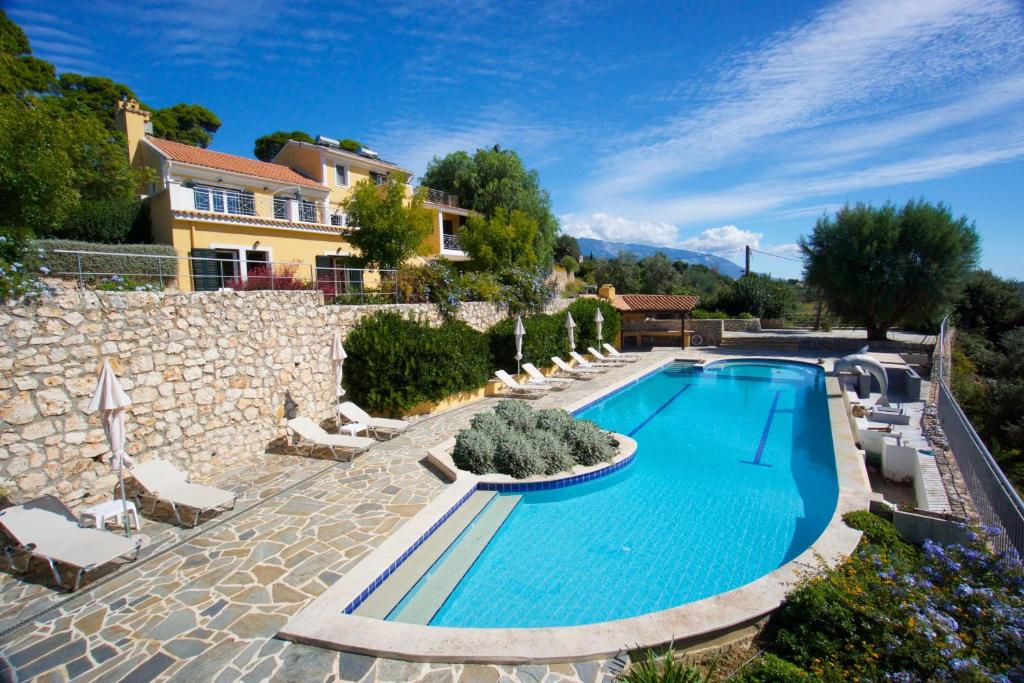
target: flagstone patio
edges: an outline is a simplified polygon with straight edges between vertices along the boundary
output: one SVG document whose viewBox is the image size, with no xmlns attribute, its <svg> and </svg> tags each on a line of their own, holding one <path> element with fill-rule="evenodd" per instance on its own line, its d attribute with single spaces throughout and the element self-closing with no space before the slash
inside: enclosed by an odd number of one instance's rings
<svg viewBox="0 0 1024 683">
<path fill-rule="evenodd" d="M 316 597 L 444 488 L 445 483 L 422 462 L 430 448 L 461 430 L 476 413 L 491 408 L 497 399 L 485 400 L 420 420 L 402 436 L 376 445 L 350 463 L 304 457 L 279 448 L 217 477 L 212 483 L 239 493 L 235 510 L 206 517 L 196 530 L 172 526 L 170 515 L 144 518 L 141 532 L 152 540 L 139 560 L 91 580 L 74 596 L 53 590 L 47 572 L 37 571 L 24 578 L 0 573 L 0 680 L 95 681 L 201 680 L 206 681 L 318 680 L 371 681 L 610 681 L 623 666 L 623 659 L 565 664 L 511 666 L 408 663 L 322 649 L 275 639 L 278 629 L 310 599 Z M 538 400 L 537 405 L 568 406 L 604 393 L 609 387 L 681 354 L 677 349 L 652 351 L 639 363 L 611 370 L 600 378 Z"/>
</svg>

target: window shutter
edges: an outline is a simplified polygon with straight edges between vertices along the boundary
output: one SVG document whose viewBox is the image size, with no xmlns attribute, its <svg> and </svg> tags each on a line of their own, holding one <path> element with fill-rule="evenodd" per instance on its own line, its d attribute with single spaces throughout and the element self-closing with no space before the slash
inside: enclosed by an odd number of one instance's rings
<svg viewBox="0 0 1024 683">
<path fill-rule="evenodd" d="M 206 259 L 217 259 L 217 251 L 210 249 L 193 249 L 190 254 L 193 260 L 190 261 L 193 275 L 193 290 L 198 291 L 217 291 L 221 285 L 221 277 L 220 262 Z"/>
</svg>

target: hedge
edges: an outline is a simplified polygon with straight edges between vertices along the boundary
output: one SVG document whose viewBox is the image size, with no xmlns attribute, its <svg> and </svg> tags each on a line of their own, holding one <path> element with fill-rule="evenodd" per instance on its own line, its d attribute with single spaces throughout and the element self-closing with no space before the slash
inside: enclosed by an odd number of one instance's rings
<svg viewBox="0 0 1024 683">
<path fill-rule="evenodd" d="M 111 255 L 81 255 L 81 267 L 84 272 L 115 274 L 123 276 L 146 277 L 158 277 L 161 272 L 173 280 L 177 272 L 177 263 L 170 259 L 147 258 L 153 256 L 178 257 L 177 253 L 172 245 L 142 244 L 110 244 L 51 239 L 35 240 L 32 247 L 44 250 L 42 261 L 51 273 L 68 278 L 76 277 L 79 268 L 77 255 L 57 253 L 53 250 L 101 252 Z M 87 279 L 101 279 L 109 275 L 87 276 Z"/>
<path fill-rule="evenodd" d="M 344 385 L 352 400 L 370 411 L 393 413 L 411 408 L 424 401 L 438 401 L 458 392 L 474 390 L 485 385 L 492 371 L 486 336 L 460 321 L 448 320 L 438 327 L 392 312 L 383 311 L 362 319 L 346 339 L 347 360 Z"/>
<path fill-rule="evenodd" d="M 594 317 L 599 307 L 604 318 L 602 329 L 602 340 L 617 343 L 621 327 L 621 317 L 618 311 L 606 301 L 593 298 L 581 298 L 572 303 L 567 310 L 553 315 L 536 315 L 524 317 L 523 321 L 526 333 L 523 339 L 523 362 L 529 362 L 540 367 L 551 366 L 551 356 L 565 356 L 569 353 L 567 332 L 565 325 L 567 313 L 571 313 L 576 324 L 575 336 L 576 350 L 583 352 L 589 346 L 598 347 Z M 515 319 L 509 318 L 493 326 L 488 332 L 491 353 L 497 366 L 511 372 L 516 370 L 514 329 Z"/>
</svg>

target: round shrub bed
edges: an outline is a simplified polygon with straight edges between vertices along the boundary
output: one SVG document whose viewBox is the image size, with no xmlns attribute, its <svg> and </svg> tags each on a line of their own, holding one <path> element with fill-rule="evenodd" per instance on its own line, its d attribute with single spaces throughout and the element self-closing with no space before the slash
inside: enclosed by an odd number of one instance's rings
<svg viewBox="0 0 1024 683">
<path fill-rule="evenodd" d="M 604 461 L 611 461 L 618 450 L 612 438 L 591 422 L 572 418 L 566 411 L 558 409 L 535 410 L 525 401 L 514 399 L 499 401 L 493 413 L 483 413 L 474 417 L 470 426 L 457 435 L 452 457 L 456 467 L 477 474 L 502 473 L 519 479 L 539 474 L 552 475 L 569 470 L 576 465 L 592 466 Z"/>
</svg>

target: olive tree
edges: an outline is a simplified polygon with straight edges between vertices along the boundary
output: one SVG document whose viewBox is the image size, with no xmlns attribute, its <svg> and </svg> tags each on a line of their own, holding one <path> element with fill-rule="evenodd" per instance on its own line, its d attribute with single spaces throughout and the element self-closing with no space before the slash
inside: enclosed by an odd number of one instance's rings
<svg viewBox="0 0 1024 683">
<path fill-rule="evenodd" d="M 978 261 L 979 239 L 973 223 L 963 216 L 955 218 L 947 206 L 920 201 L 911 201 L 898 210 L 891 202 L 879 208 L 862 203 L 844 206 L 834 217 L 824 216 L 818 220 L 812 235 L 801 238 L 800 245 L 805 257 L 805 280 L 809 286 L 820 288 L 830 309 L 844 319 L 864 325 L 870 340 L 884 340 L 891 327 L 900 324 L 928 324 L 949 309 L 958 296 L 965 277 Z"/>
</svg>

